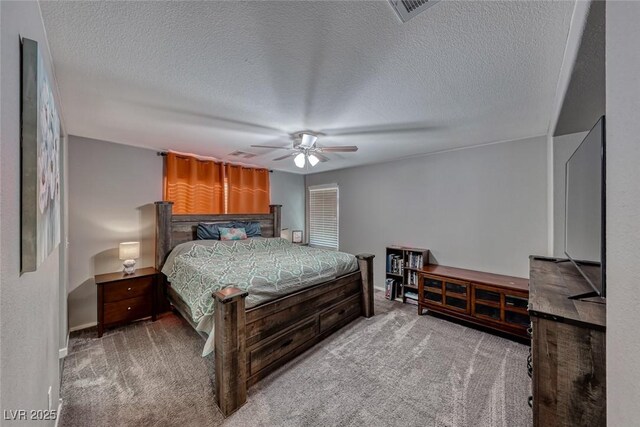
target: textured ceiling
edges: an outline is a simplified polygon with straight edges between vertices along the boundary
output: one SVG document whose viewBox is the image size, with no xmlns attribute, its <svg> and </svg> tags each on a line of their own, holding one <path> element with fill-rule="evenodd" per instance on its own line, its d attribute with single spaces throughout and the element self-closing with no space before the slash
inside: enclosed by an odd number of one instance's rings
<svg viewBox="0 0 640 427">
<path fill-rule="evenodd" d="M 358 153 L 328 154 L 332 161 L 315 166 L 313 172 L 359 165 L 454 148 L 541 135 L 547 131 L 574 2 L 529 1 L 471 2 L 442 1 L 403 25 L 386 1 L 131 2 L 40 2 L 59 84 L 66 126 L 69 134 L 147 147 L 191 152 L 231 160 L 228 154 L 237 149 L 257 153 L 251 164 L 298 172 L 292 161 L 272 162 L 282 151 L 248 148 L 252 144 L 287 144 L 284 134 L 304 129 L 329 130 L 347 135 L 322 137 L 318 143 L 359 145 Z"/>
</svg>

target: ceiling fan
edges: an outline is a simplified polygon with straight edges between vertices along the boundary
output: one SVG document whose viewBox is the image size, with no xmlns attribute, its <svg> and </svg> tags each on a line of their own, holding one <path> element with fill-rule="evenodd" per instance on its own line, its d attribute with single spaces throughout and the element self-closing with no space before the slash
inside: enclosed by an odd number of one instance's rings
<svg viewBox="0 0 640 427">
<path fill-rule="evenodd" d="M 301 131 L 291 134 L 292 141 L 292 145 L 289 147 L 266 145 L 251 145 L 251 147 L 262 148 L 281 149 L 293 151 L 292 153 L 273 159 L 275 161 L 283 160 L 294 156 L 294 162 L 297 167 L 304 168 L 307 162 L 313 167 L 319 162 L 325 162 L 330 160 L 323 153 L 349 152 L 357 152 L 358 146 L 320 146 L 316 145 L 319 136 L 324 134 L 320 133 L 316 133 L 309 131 Z"/>
</svg>

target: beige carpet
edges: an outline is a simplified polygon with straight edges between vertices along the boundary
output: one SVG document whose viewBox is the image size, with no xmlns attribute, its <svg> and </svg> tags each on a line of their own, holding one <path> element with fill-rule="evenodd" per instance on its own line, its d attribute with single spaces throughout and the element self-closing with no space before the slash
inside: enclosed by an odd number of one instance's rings
<svg viewBox="0 0 640 427">
<path fill-rule="evenodd" d="M 155 322 L 145 321 L 107 332 L 101 339 L 96 338 L 95 331 L 83 331 L 72 336 L 63 374 L 62 393 L 64 401 L 61 426 L 313 426 L 510 426 L 531 426 L 531 412 L 526 402 L 531 388 L 526 371 L 527 346 L 432 316 L 417 316 L 415 307 L 388 302 L 376 294 L 376 317 L 355 321 L 250 389 L 247 404 L 225 421 L 215 406 L 210 378 L 213 374 L 212 358 L 200 358 L 203 341 L 184 320 L 172 314 L 166 315 Z"/>
</svg>

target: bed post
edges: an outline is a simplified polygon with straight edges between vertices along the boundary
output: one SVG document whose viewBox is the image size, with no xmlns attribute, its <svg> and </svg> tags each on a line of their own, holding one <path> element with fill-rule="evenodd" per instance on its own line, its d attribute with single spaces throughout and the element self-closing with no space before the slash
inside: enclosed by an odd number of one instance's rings
<svg viewBox="0 0 640 427">
<path fill-rule="evenodd" d="M 215 301 L 215 317 L 214 336 L 215 346 L 215 386 L 216 402 L 222 413 L 226 417 L 233 413 L 245 403 L 247 394 L 246 349 L 245 314 L 245 298 L 248 292 L 235 288 L 229 287 L 213 293 Z"/>
<path fill-rule="evenodd" d="M 374 313 L 373 286 L 373 260 L 376 255 L 370 254 L 360 254 L 356 255 L 360 269 L 362 278 L 362 298 L 363 316 L 367 318 L 372 317 Z"/>
<path fill-rule="evenodd" d="M 273 234 L 274 232 L 273 237 L 281 237 L 281 211 L 282 205 L 269 205 L 270 207 L 270 212 L 273 216 L 273 230 L 274 228 Z"/>
<path fill-rule="evenodd" d="M 174 202 L 166 201 L 155 201 L 156 213 L 156 241 L 155 268 L 160 271 L 168 255 L 172 248 L 171 235 L 172 207 Z"/>
</svg>

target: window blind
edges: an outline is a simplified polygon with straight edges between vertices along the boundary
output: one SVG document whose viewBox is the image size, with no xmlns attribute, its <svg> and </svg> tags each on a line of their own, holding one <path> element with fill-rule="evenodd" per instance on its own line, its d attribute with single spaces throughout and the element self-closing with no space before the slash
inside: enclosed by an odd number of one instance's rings
<svg viewBox="0 0 640 427">
<path fill-rule="evenodd" d="M 310 245 L 338 250 L 339 245 L 338 234 L 338 186 L 324 186 L 317 188 L 309 187 L 309 241 Z"/>
</svg>

